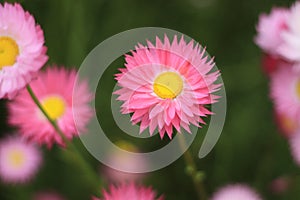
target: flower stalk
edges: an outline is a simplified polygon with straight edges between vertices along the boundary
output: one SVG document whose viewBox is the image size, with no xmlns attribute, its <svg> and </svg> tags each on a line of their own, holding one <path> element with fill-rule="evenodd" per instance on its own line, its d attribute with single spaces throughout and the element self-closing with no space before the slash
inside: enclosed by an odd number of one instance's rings
<svg viewBox="0 0 300 200">
<path fill-rule="evenodd" d="M 188 149 L 183 153 L 185 164 L 186 162 L 186 172 L 192 179 L 194 186 L 195 189 L 199 198 L 199 200 L 207 200 L 207 196 L 205 188 L 203 184 L 203 180 L 205 177 L 205 176 L 204 172 L 197 170 L 197 167 L 192 155 L 189 149 Z M 184 151 L 186 148 L 186 144 L 184 136 L 180 134 L 178 134 L 179 138 L 179 142 L 180 148 Z"/>
<path fill-rule="evenodd" d="M 51 118 L 43 107 L 39 100 L 32 89 L 30 85 L 27 85 L 27 90 L 32 99 L 36 105 L 47 119 L 49 122 L 53 127 L 58 134 L 59 134 L 63 141 L 66 146 L 65 150 L 66 152 L 72 159 L 86 174 L 87 180 L 91 183 L 91 187 L 97 191 L 98 191 L 100 184 L 101 186 L 101 181 L 98 177 L 98 176 L 89 164 L 85 160 L 74 144 L 68 140 L 62 131 L 59 127 L 56 121 L 56 120 L 51 119 Z"/>
</svg>

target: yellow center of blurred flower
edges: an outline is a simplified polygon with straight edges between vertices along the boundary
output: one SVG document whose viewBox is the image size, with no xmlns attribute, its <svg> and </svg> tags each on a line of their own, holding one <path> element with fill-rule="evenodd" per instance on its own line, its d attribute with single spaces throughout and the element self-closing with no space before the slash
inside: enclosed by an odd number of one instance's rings
<svg viewBox="0 0 300 200">
<path fill-rule="evenodd" d="M 12 167 L 17 168 L 18 168 L 22 167 L 25 161 L 25 157 L 24 153 L 20 150 L 11 150 L 13 151 L 9 152 L 8 159 L 9 159 L 9 163 Z"/>
<path fill-rule="evenodd" d="M 300 99 L 300 80 L 298 80 L 296 84 L 296 93 L 298 98 Z"/>
<path fill-rule="evenodd" d="M 176 96 L 180 94 L 183 88 L 183 81 L 179 74 L 178 74 L 174 72 L 165 72 L 156 77 L 156 78 L 154 82 L 153 89 L 155 94 L 164 99 L 172 99 L 176 97 Z"/>
<path fill-rule="evenodd" d="M 52 120 L 55 120 L 59 118 L 65 113 L 66 107 L 65 101 L 60 97 L 56 96 L 51 96 L 46 98 L 42 101 L 42 105 L 46 112 Z"/>
<path fill-rule="evenodd" d="M 0 37 L 0 71 L 3 67 L 8 66 L 12 66 L 16 61 L 17 57 L 19 54 L 19 48 L 16 42 L 16 41 L 9 37 Z"/>
<path fill-rule="evenodd" d="M 138 152 L 138 151 L 137 147 L 130 143 L 124 140 L 120 140 L 115 143 L 118 147 L 119 147 L 125 150 L 133 152 Z"/>
</svg>

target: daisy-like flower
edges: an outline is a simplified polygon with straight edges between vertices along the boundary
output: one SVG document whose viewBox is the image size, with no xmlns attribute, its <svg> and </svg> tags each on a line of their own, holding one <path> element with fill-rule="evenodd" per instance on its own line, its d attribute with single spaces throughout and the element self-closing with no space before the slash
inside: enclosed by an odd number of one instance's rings
<svg viewBox="0 0 300 200">
<path fill-rule="evenodd" d="M 42 159 L 41 153 L 37 147 L 32 144 L 27 142 L 19 137 L 9 137 L 0 141 L 0 178 L 6 183 L 23 183 L 28 181 L 32 179 L 37 172 L 40 167 Z"/>
<path fill-rule="evenodd" d="M 256 44 L 267 53 L 273 55 L 273 56 L 278 54 L 278 49 L 281 44 L 282 44 L 283 40 L 281 35 L 283 31 L 287 29 L 287 22 L 289 14 L 289 10 L 284 8 L 274 8 L 269 15 L 263 14 L 260 16 L 258 25 L 257 26 L 257 31 L 258 33 L 255 39 Z"/>
<path fill-rule="evenodd" d="M 96 198 L 91 198 L 94 200 L 164 200 L 163 196 L 157 197 L 157 195 L 155 191 L 150 187 L 146 188 L 147 187 L 138 186 L 133 183 L 127 184 L 123 183 L 122 185 L 117 186 L 111 185 L 110 187 L 110 191 L 103 191 L 103 197 L 102 199 Z"/>
<path fill-rule="evenodd" d="M 300 166 L 300 133 L 299 131 L 296 133 L 291 137 L 290 138 L 289 142 L 292 156 L 297 165 Z"/>
<path fill-rule="evenodd" d="M 41 102 L 42 106 L 51 119 L 56 121 L 59 127 L 65 135 L 66 138 L 71 140 L 73 136 L 78 135 L 78 132 L 84 131 L 84 129 L 92 115 L 92 111 L 89 105 L 92 95 L 89 90 L 87 82 L 83 81 L 76 87 L 77 89 L 73 91 L 74 86 L 77 74 L 75 70 L 68 71 L 62 67 L 58 69 L 55 65 L 53 68 L 47 68 L 45 72 L 39 72 L 38 79 L 32 81 L 31 84 L 32 89 L 40 102 Z M 51 125 L 47 119 L 39 109 L 34 102 L 27 91 L 28 90 L 23 90 L 13 101 L 8 104 L 10 116 L 9 117 L 9 123 L 20 128 L 21 134 L 27 138 L 40 144 L 45 144 L 50 148 L 55 142 L 61 145 L 64 145 L 62 138 Z M 75 112 L 79 122 L 75 124 L 73 116 Z"/>
<path fill-rule="evenodd" d="M 34 17 L 24 10 L 19 4 L 12 5 L 5 2 L 4 6 L 0 4 L 0 98 L 11 98 L 28 83 L 29 83 L 38 70 L 43 66 L 48 59 L 46 52 L 46 47 L 44 46 L 44 36 L 41 27 L 35 23 Z"/>
<path fill-rule="evenodd" d="M 212 200 L 262 200 L 262 198 L 252 189 L 249 186 L 240 184 L 234 184 L 236 185 L 232 185 L 226 186 L 220 189 L 215 193 L 211 199 Z"/>
<path fill-rule="evenodd" d="M 148 126 L 151 136 L 157 127 L 162 138 L 166 132 L 171 139 L 174 126 L 179 133 L 181 127 L 190 132 L 189 124 L 193 124 L 197 126 L 203 122 L 202 118 L 212 113 L 204 106 L 214 103 L 218 97 L 212 94 L 220 88 L 220 84 L 214 84 L 219 75 L 219 71 L 209 73 L 214 65 L 213 61 L 208 58 L 205 54 L 205 50 L 201 48 L 198 44 L 194 45 L 194 40 L 187 44 L 183 38 L 178 42 L 176 35 L 171 44 L 167 36 L 165 36 L 163 44 L 157 37 L 155 46 L 149 41 L 147 46 L 138 45 L 135 51 L 132 51 L 132 55 L 126 55 L 126 68 L 120 69 L 121 73 L 115 76 L 121 88 L 114 93 L 119 95 L 118 100 L 123 101 L 121 112 L 124 114 L 133 113 L 131 120 L 134 124 L 140 123 L 140 132 L 143 132 Z"/>
<path fill-rule="evenodd" d="M 271 91 L 271 97 L 274 102 L 276 111 L 280 113 L 284 113 L 285 117 L 291 120 L 289 121 L 294 121 L 298 122 L 300 119 L 300 71 L 296 70 L 290 66 L 282 65 L 276 72 L 271 75 L 271 85 L 270 83 Z M 299 65 L 298 65 L 294 67 L 300 67 Z"/>
<path fill-rule="evenodd" d="M 300 18 L 300 2 L 297 2 L 291 9 L 289 19 L 287 23 L 288 29 L 282 32 L 283 43 L 278 50 L 280 54 L 281 55 L 285 58 L 291 61 L 295 62 L 299 62 L 300 60 L 300 28 L 298 24 L 299 24 Z"/>
<path fill-rule="evenodd" d="M 33 198 L 33 200 L 64 200 L 64 199 L 60 194 L 53 192 L 40 192 L 36 194 L 35 194 Z"/>
</svg>

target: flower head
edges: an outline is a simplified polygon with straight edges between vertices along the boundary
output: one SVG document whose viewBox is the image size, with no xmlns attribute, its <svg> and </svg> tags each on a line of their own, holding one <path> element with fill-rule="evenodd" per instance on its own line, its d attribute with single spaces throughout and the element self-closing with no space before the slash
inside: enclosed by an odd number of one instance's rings
<svg viewBox="0 0 300 200">
<path fill-rule="evenodd" d="M 278 49 L 282 43 L 283 41 L 282 37 L 281 35 L 283 31 L 287 29 L 287 22 L 289 14 L 289 10 L 284 8 L 275 8 L 271 11 L 270 15 L 262 14 L 259 19 L 259 24 L 258 22 L 257 30 L 258 34 L 255 39 L 256 44 L 266 52 L 266 53 L 274 55 L 278 55 Z"/>
<path fill-rule="evenodd" d="M 271 91 L 271 97 L 274 102 L 276 111 L 282 114 L 291 121 L 299 121 L 300 117 L 300 71 L 293 68 L 293 67 L 284 65 L 279 68 L 276 72 L 271 75 L 271 85 L 270 83 Z"/>
<path fill-rule="evenodd" d="M 72 139 L 73 136 L 78 134 L 77 130 L 82 131 L 84 129 L 92 115 L 91 109 L 89 105 L 92 96 L 88 88 L 87 82 L 80 82 L 76 90 L 73 91 L 77 73 L 73 70 L 69 71 L 63 68 L 53 67 L 55 68 L 47 68 L 45 72 L 40 72 L 37 80 L 32 81 L 31 86 L 35 94 L 41 103 L 43 108 L 52 120 L 55 120 L 67 139 Z M 63 145 L 62 137 L 57 133 L 46 118 L 33 101 L 26 89 L 24 90 L 8 105 L 10 113 L 9 120 L 10 124 L 20 127 L 21 134 L 30 140 L 38 142 L 40 144 L 47 144 L 50 148 L 54 142 Z M 73 117 L 75 112 L 79 122 L 75 124 Z"/>
<path fill-rule="evenodd" d="M 254 191 L 249 187 L 245 185 L 239 184 L 235 184 L 237 185 L 232 185 L 226 186 L 222 188 L 213 195 L 212 200 L 261 200 L 261 197 Z"/>
<path fill-rule="evenodd" d="M 41 164 L 42 159 L 40 151 L 33 144 L 29 143 L 22 139 L 18 137 L 10 137 L 1 141 L 0 142 L 0 177 L 4 182 L 9 183 L 22 183 L 30 180 L 35 175 Z"/>
<path fill-rule="evenodd" d="M 186 131 L 190 132 L 189 124 L 193 124 L 197 126 L 204 122 L 202 118 L 212 113 L 205 106 L 215 102 L 218 97 L 212 94 L 219 89 L 220 85 L 214 83 L 217 79 L 219 75 L 219 71 L 209 73 L 215 64 L 205 54 L 205 50 L 200 48 L 198 44 L 194 45 L 194 40 L 187 44 L 183 38 L 178 42 L 176 35 L 171 43 L 166 35 L 163 42 L 158 37 L 154 46 L 150 41 L 146 47 L 139 44 L 133 52 L 132 50 L 132 55 L 126 55 L 126 68 L 120 69 L 121 73 L 115 76 L 121 89 L 114 92 L 119 95 L 118 100 L 123 101 L 121 112 L 124 114 L 133 113 L 131 120 L 134 124 L 140 123 L 140 132 L 144 131 L 148 126 L 151 136 L 156 128 L 157 128 L 162 138 L 166 132 L 171 139 L 174 127 L 179 133 L 182 126 Z"/>
<path fill-rule="evenodd" d="M 3 5 L 0 4 L 0 78 L 0 98 L 11 98 L 28 83 L 29 83 L 35 74 L 45 63 L 48 59 L 45 46 L 43 46 L 44 42 L 44 37 L 43 32 L 40 26 L 36 24 L 32 15 L 24 10 L 19 4 L 10 4 L 6 3 Z"/>
<path fill-rule="evenodd" d="M 158 198 L 156 192 L 151 189 L 153 188 L 148 188 L 140 186 L 138 186 L 133 183 L 127 184 L 123 183 L 122 185 L 117 186 L 111 185 L 110 187 L 110 191 L 103 191 L 103 199 L 93 198 L 93 200 L 162 200 L 164 199 L 162 196 Z"/>
</svg>

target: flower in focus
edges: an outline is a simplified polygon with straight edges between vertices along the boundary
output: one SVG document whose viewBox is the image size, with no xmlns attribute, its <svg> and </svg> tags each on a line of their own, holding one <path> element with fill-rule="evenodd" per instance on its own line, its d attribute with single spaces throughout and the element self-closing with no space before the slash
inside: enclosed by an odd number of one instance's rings
<svg viewBox="0 0 300 200">
<path fill-rule="evenodd" d="M 279 49 L 279 53 L 285 58 L 291 61 L 298 62 L 300 61 L 300 29 L 299 25 L 300 17 L 300 2 L 297 2 L 291 9 L 289 19 L 287 23 L 288 28 L 282 33 L 283 43 Z"/>
<path fill-rule="evenodd" d="M 45 63 L 48 59 L 46 52 L 47 48 L 43 46 L 44 42 L 44 36 L 41 27 L 35 23 L 35 19 L 18 4 L 11 5 L 11 4 L 6 3 L 3 5 L 0 4 L 0 78 L 0 98 L 11 98 L 28 83 L 29 83 L 35 74 Z"/>
<path fill-rule="evenodd" d="M 156 193 L 151 187 L 145 188 L 147 187 L 138 186 L 133 183 L 128 184 L 124 184 L 117 186 L 111 185 L 110 187 L 110 191 L 103 191 L 103 198 L 101 199 L 97 198 L 93 198 L 93 200 L 161 200 L 165 199 L 161 196 L 159 197 L 158 198 Z"/>
<path fill-rule="evenodd" d="M 276 72 L 271 75 L 271 85 L 270 83 L 271 91 L 271 97 L 274 102 L 276 111 L 280 113 L 285 115 L 290 121 L 294 121 L 298 122 L 300 118 L 300 71 L 296 70 L 292 67 L 286 66 L 281 66 Z"/>
<path fill-rule="evenodd" d="M 232 185 L 226 186 L 222 188 L 214 194 L 211 200 L 261 200 L 261 197 L 254 191 L 249 187 L 245 185 L 239 184 L 235 184 L 237 185 Z"/>
<path fill-rule="evenodd" d="M 92 95 L 89 90 L 87 82 L 83 81 L 78 85 L 77 89 L 73 91 L 77 74 L 75 70 L 67 71 L 67 69 L 54 67 L 55 68 L 47 68 L 45 72 L 40 72 L 36 80 L 32 81 L 31 85 L 32 89 L 47 113 L 52 120 L 55 120 L 67 139 L 72 139 L 73 136 L 78 134 L 78 130 L 83 131 L 92 115 L 92 111 L 89 105 Z M 23 90 L 13 101 L 8 104 L 10 114 L 9 119 L 9 123 L 19 127 L 21 134 L 31 141 L 35 141 L 41 144 L 46 144 L 49 148 L 55 142 L 61 145 L 64 145 L 62 138 L 60 136 L 51 125 L 47 119 L 39 109 L 31 98 L 27 90 Z M 77 118 L 81 120 L 75 124 L 72 114 L 76 114 Z"/>
<path fill-rule="evenodd" d="M 121 112 L 125 114 L 133 113 L 131 120 L 134 124 L 140 123 L 140 132 L 142 132 L 148 127 L 151 136 L 157 127 L 162 139 L 166 133 L 171 139 L 174 127 L 179 133 L 182 126 L 186 131 L 190 132 L 190 124 L 197 126 L 205 123 L 202 118 L 208 115 L 212 114 L 205 106 L 214 103 L 218 97 L 212 93 L 218 90 L 221 85 L 214 83 L 220 74 L 219 71 L 210 72 L 215 64 L 205 55 L 206 51 L 192 41 L 187 44 L 182 36 L 180 42 L 175 35 L 172 44 L 166 35 L 163 44 L 159 38 L 156 38 L 156 46 L 148 41 L 148 46 L 138 45 L 131 55 L 126 55 L 126 68 L 120 69 L 121 73 L 115 76 L 121 89 L 117 90 L 115 94 L 119 95 L 117 99 L 123 102 Z"/>
<path fill-rule="evenodd" d="M 295 133 L 292 137 L 291 137 L 289 141 L 291 152 L 292 155 L 294 160 L 299 167 L 300 165 L 300 132 Z"/>
<path fill-rule="evenodd" d="M 36 194 L 35 194 L 33 198 L 33 200 L 64 200 L 64 198 L 60 195 L 54 192 L 40 192 Z"/>
<path fill-rule="evenodd" d="M 0 177 L 4 182 L 9 183 L 23 183 L 32 179 L 37 172 L 41 164 L 42 158 L 41 154 L 38 148 L 32 144 L 27 142 L 19 137 L 10 137 L 1 141 L 0 142 Z"/>
<path fill-rule="evenodd" d="M 266 52 L 266 53 L 274 55 L 278 55 L 278 49 L 282 43 L 283 41 L 282 37 L 281 35 L 283 31 L 287 29 L 287 22 L 289 14 L 289 10 L 284 8 L 275 8 L 271 11 L 270 15 L 262 14 L 259 19 L 259 22 L 257 26 L 257 30 L 258 34 L 255 39 L 256 44 Z"/>
</svg>

